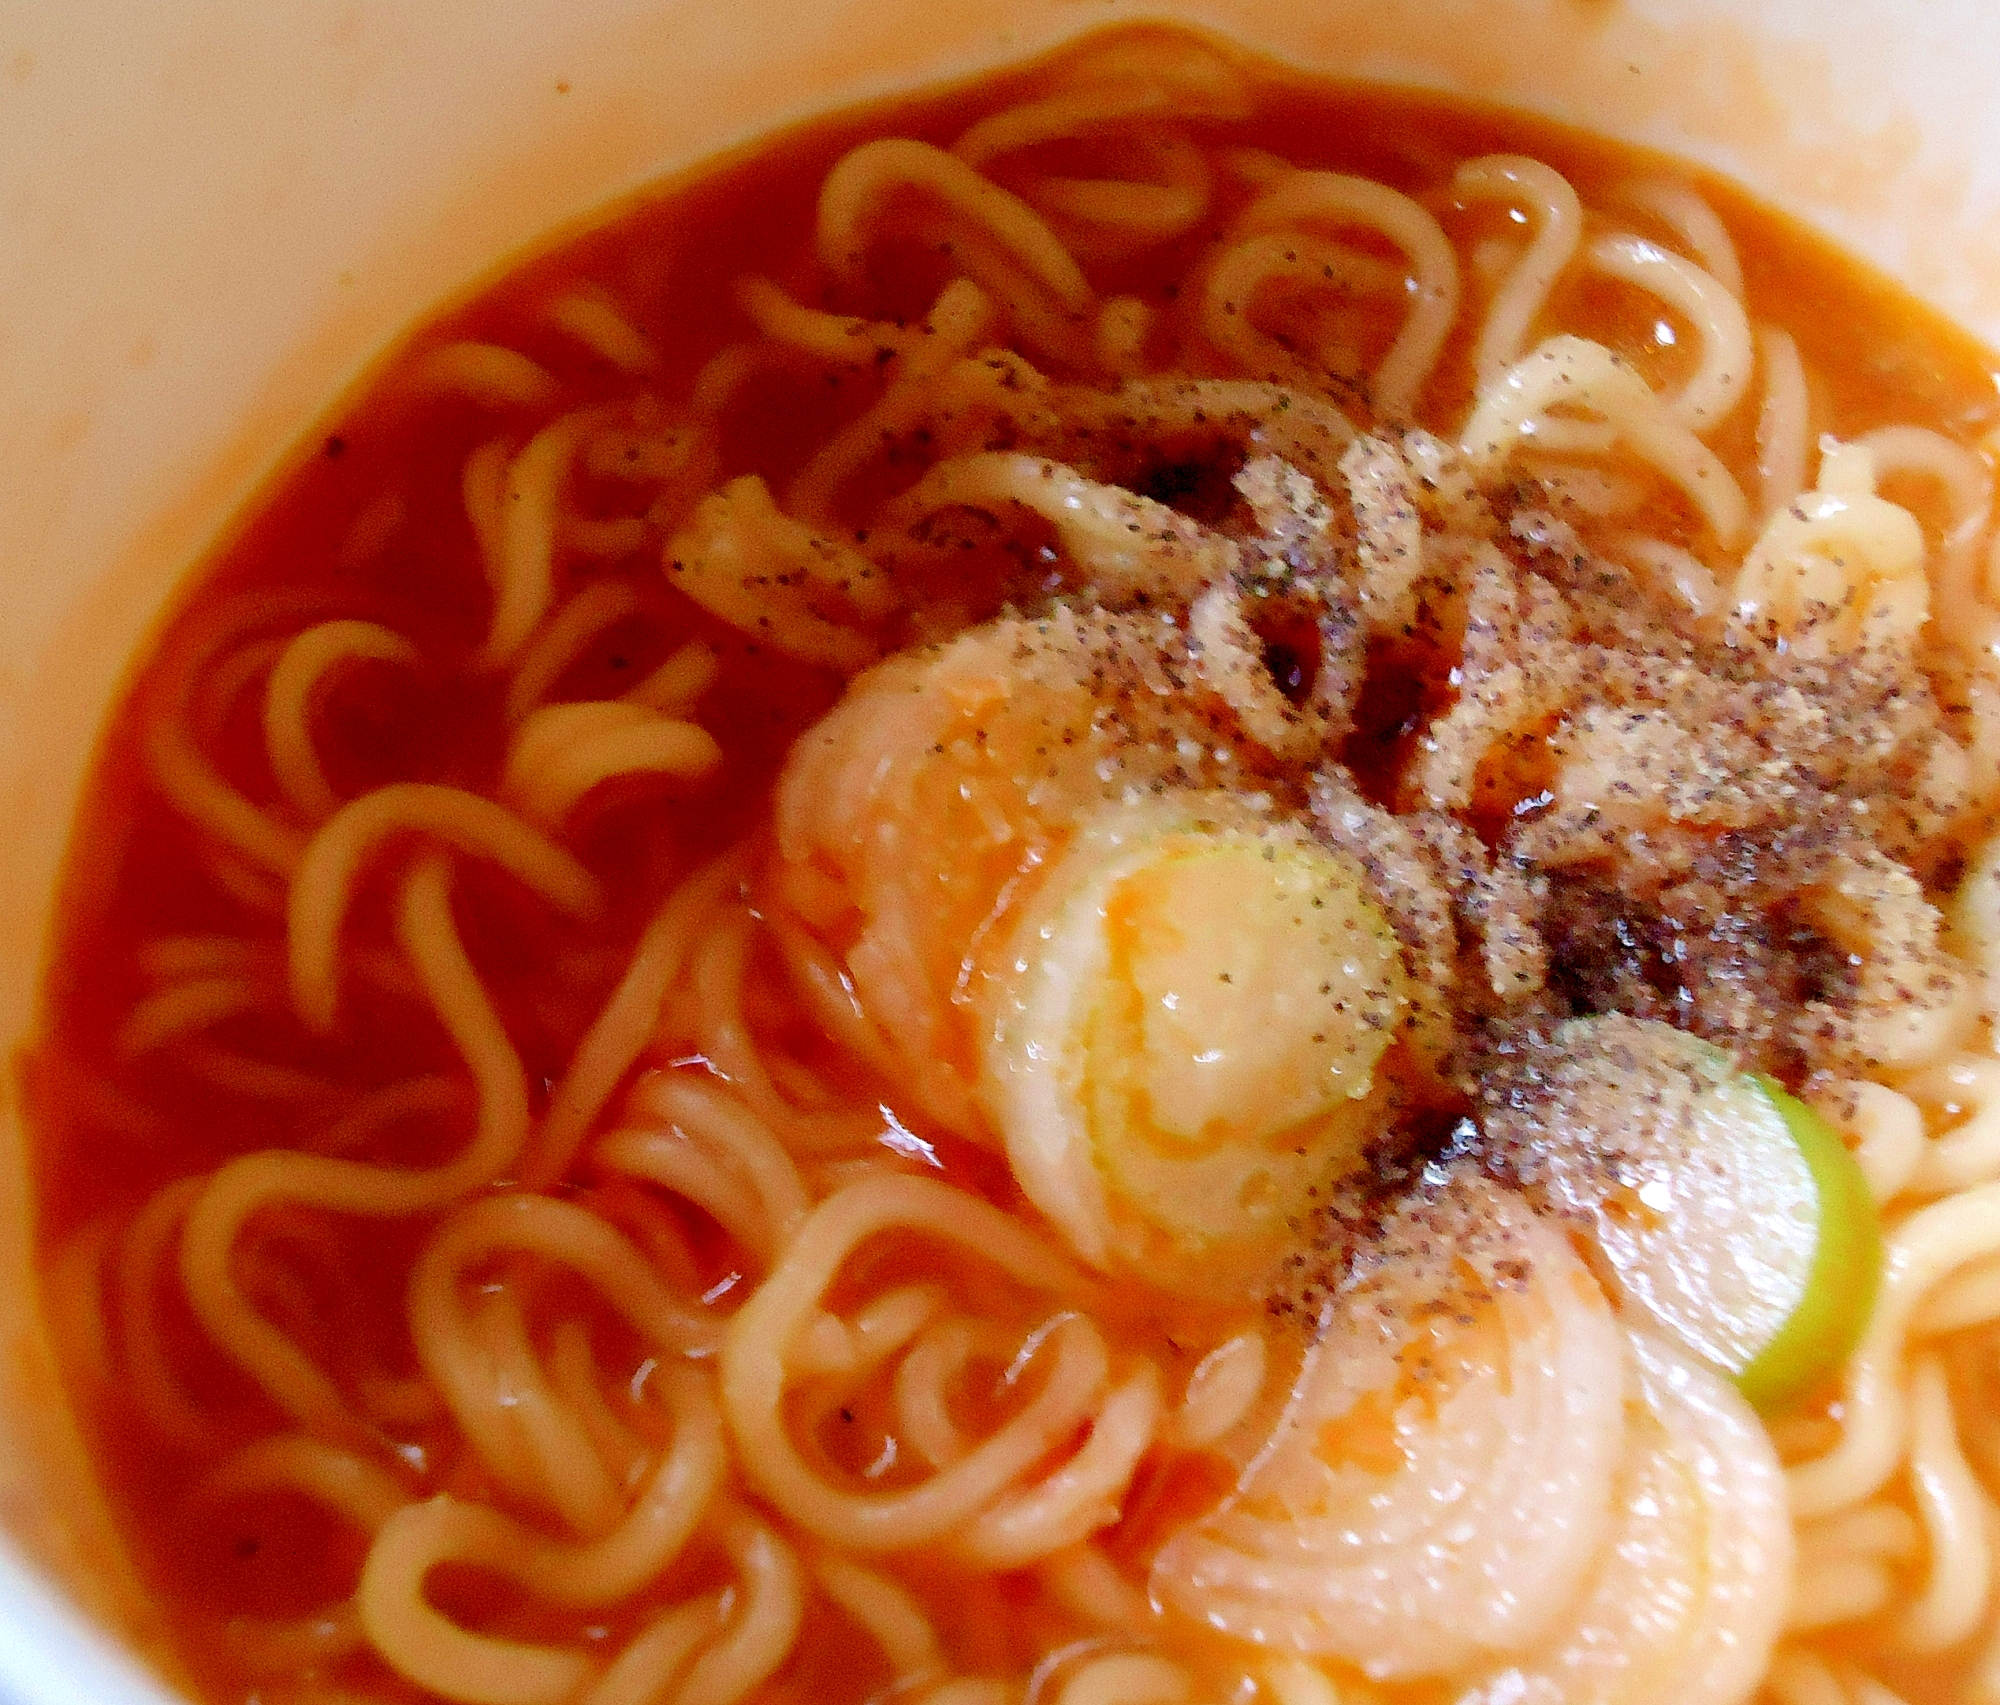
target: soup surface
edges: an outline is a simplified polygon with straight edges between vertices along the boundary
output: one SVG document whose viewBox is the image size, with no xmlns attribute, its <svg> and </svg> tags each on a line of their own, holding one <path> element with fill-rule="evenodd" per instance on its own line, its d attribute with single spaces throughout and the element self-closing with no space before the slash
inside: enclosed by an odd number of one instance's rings
<svg viewBox="0 0 2000 1705">
<path fill-rule="evenodd" d="M 1989 1700 L 1999 1696 L 2000 1086 L 1989 979 L 2000 964 L 1991 374 L 1969 341 L 1718 182 L 1513 115 L 1292 75 L 1193 37 L 1140 30 L 956 91 L 814 123 L 662 190 L 436 319 L 386 362 L 193 581 L 111 727 L 77 830 L 42 1039 L 29 1056 L 47 1306 L 103 1477 L 196 1685 L 212 1700 L 1050 1705 Z"/>
</svg>

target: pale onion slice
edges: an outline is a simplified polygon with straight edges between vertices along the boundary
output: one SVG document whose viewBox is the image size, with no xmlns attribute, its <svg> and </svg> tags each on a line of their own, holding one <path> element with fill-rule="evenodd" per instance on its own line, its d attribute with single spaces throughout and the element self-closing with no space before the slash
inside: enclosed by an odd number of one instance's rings
<svg viewBox="0 0 2000 1705">
<path fill-rule="evenodd" d="M 1607 1014 L 1565 1023 L 1528 1081 L 1501 1096 L 1485 1121 L 1488 1141 L 1535 1204 L 1586 1229 L 1601 1256 L 1606 1280 L 1621 1308 L 1650 1318 L 1715 1367 L 1731 1375 L 1757 1408 L 1771 1414 L 1817 1383 L 1849 1354 L 1868 1316 L 1880 1263 L 1878 1221 L 1865 1178 L 1830 1127 L 1774 1084 L 1742 1073 L 1720 1048 L 1657 1021 Z"/>
<path fill-rule="evenodd" d="M 980 1090 L 1023 1190 L 1089 1262 L 1208 1293 L 1266 1272 L 1291 1247 L 1316 1191 L 1358 1168 L 1381 1120 L 1376 1069 L 1409 1007 L 1399 944 L 1361 869 L 1293 824 L 1265 821 L 1223 795 L 1165 793 L 1089 817 L 1021 914 L 987 1004 Z"/>
<path fill-rule="evenodd" d="M 1461 1167 L 1392 1214 L 1325 1310 L 1324 1329 L 1274 1436 L 1222 1509 L 1169 1540 L 1156 1561 L 1151 1588 L 1162 1603 L 1234 1637 L 1308 1657 L 1339 1658 L 1382 1680 L 1461 1674 L 1532 1650 L 1562 1625 L 1612 1528 L 1611 1490 L 1626 1444 L 1627 1344 L 1600 1288 L 1563 1236 L 1513 1192 Z"/>
<path fill-rule="evenodd" d="M 1460 1697 L 1460 1705 L 1738 1705 L 1756 1690 L 1791 1603 L 1794 1543 L 1783 1472 L 1764 1428 L 1734 1388 L 1663 1337 L 1635 1330 L 1631 1338 L 1638 1387 L 1625 1466 L 1614 1502 L 1619 1520 L 1572 1627 L 1532 1660 L 1488 1677 Z"/>
</svg>

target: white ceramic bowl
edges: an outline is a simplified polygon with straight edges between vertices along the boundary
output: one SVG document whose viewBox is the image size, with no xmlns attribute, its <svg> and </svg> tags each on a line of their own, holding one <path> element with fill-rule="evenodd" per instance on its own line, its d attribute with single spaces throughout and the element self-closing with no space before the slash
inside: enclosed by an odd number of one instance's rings
<svg viewBox="0 0 2000 1705">
<path fill-rule="evenodd" d="M 29 1030 L 67 822 L 100 719 L 169 587 L 266 469 L 405 323 L 524 245 L 650 177 L 800 112 L 1011 57 L 1084 29 L 1140 14 L 1185 16 L 1316 67 L 1458 89 L 1701 158 L 1831 231 L 1994 340 L 2000 327 L 2000 9 L 1977 0 L 1281 0 L 1197 0 L 1136 8 L 1118 0 L 385 0 L 12 0 L 0 13 L 0 815 L 0 1033 L 13 1045 Z M 162 1705 L 160 1630 L 130 1582 L 54 1388 L 27 1277 L 28 1213 L 16 1096 L 8 1095 L 0 1143 L 0 1698 L 24 1705 Z"/>
</svg>

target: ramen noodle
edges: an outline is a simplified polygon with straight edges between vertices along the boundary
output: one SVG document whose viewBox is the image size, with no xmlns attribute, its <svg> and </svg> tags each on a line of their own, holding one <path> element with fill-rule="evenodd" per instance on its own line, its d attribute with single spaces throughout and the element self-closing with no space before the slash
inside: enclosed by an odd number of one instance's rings
<svg viewBox="0 0 2000 1705">
<path fill-rule="evenodd" d="M 216 553 L 139 669 L 85 800 L 28 1088 L 38 1144 L 45 1307 L 175 1671 L 214 1701 L 618 1705 L 907 1700 L 908 1705 L 1637 1705 L 2000 1699 L 2000 1058 L 1992 388 L 1978 349 L 1721 184 L 1545 125 L 1410 94 L 1316 84 L 1194 37 L 1136 30 L 958 91 L 810 125 L 654 195 L 442 316 L 383 364 Z"/>
</svg>

